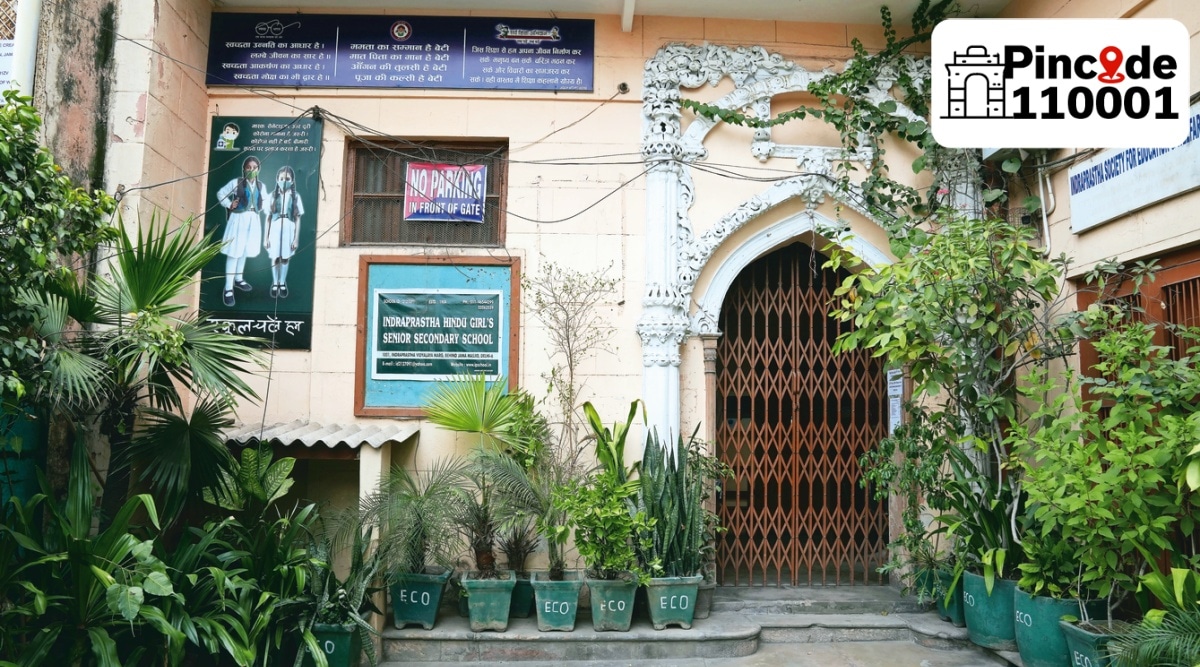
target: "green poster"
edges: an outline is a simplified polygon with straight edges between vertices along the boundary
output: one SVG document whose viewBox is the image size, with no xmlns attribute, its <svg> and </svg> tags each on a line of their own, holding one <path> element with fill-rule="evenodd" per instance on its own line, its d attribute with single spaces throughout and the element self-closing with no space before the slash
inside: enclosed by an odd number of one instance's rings
<svg viewBox="0 0 1200 667">
<path fill-rule="evenodd" d="M 263 339 L 264 343 L 283 349 L 311 349 L 317 206 L 321 136 L 321 125 L 310 118 L 248 117 L 213 117 L 205 214 L 205 232 L 222 243 L 222 253 L 203 269 L 200 306 L 213 322 L 223 323 L 230 332 Z"/>
<path fill-rule="evenodd" d="M 372 292 L 375 305 L 370 334 L 372 343 L 371 380 L 402 380 L 441 381 L 465 374 L 484 374 L 490 380 L 499 376 L 504 346 L 503 297 L 501 291 L 452 289 L 404 290 L 377 289 Z"/>
</svg>

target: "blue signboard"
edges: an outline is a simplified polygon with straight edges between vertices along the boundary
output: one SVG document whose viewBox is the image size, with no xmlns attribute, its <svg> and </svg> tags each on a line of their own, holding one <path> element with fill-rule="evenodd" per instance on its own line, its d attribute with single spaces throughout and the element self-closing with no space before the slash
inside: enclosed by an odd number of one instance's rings
<svg viewBox="0 0 1200 667">
<path fill-rule="evenodd" d="M 206 83 L 210 85 L 319 87 L 591 91 L 593 87 L 594 20 L 568 19 L 342 15 L 213 13 Z"/>
<path fill-rule="evenodd" d="M 520 261 L 483 258 L 451 258 L 368 256 L 359 267 L 363 300 L 360 304 L 356 414 L 366 417 L 416 413 L 425 404 L 439 382 L 464 374 L 482 374 L 491 381 L 502 375 L 511 379 L 516 371 Z"/>
</svg>

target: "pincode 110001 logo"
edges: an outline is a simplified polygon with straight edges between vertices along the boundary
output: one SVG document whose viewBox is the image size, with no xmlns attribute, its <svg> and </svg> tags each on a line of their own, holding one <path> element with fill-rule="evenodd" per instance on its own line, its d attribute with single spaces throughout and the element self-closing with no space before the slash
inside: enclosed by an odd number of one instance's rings
<svg viewBox="0 0 1200 667">
<path fill-rule="evenodd" d="M 1189 33 L 1180 22 L 1168 19 L 953 19 L 937 25 L 932 38 L 931 128 L 936 140 L 944 146 L 961 148 L 984 147 L 1056 148 L 1067 147 L 1174 147 L 1188 136 L 1189 76 Z"/>
</svg>

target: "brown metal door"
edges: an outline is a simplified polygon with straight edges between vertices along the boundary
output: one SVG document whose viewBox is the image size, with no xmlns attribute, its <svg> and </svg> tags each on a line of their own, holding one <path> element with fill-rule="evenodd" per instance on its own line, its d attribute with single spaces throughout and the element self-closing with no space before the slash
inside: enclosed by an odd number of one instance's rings
<svg viewBox="0 0 1200 667">
<path fill-rule="evenodd" d="M 886 559 L 887 508 L 860 485 L 859 457 L 886 434 L 886 386 L 880 362 L 863 353 L 832 355 L 831 347 L 843 325 L 828 316 L 832 294 L 846 274 L 822 268 L 825 258 L 805 244 L 795 243 L 757 260 L 738 276 L 724 300 L 720 322 L 721 338 L 717 348 L 717 447 L 720 458 L 733 469 L 733 477 L 724 483 L 719 512 L 726 529 L 719 542 L 716 561 L 724 585 L 782 585 L 883 582 L 876 570 Z"/>
</svg>

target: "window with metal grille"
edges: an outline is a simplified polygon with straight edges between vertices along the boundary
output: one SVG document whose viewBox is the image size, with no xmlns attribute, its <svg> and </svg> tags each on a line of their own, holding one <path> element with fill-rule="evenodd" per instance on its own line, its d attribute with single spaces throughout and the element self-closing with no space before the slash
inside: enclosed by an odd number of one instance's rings
<svg viewBox="0 0 1200 667">
<path fill-rule="evenodd" d="M 345 207 L 348 212 L 343 223 L 343 244 L 374 244 L 499 247 L 503 245 L 505 237 L 505 207 L 507 141 L 445 142 L 372 140 L 351 142 L 348 148 Z M 487 169 L 484 223 L 462 221 L 405 221 L 403 216 L 407 169 L 409 162 L 457 165 L 485 165 Z"/>
<path fill-rule="evenodd" d="M 1117 301 L 1131 308 L 1131 320 L 1157 325 L 1154 337 L 1154 344 L 1171 347 L 1175 358 L 1187 353 L 1189 345 L 1179 339 L 1167 324 L 1200 328 L 1200 248 L 1190 248 L 1157 258 L 1158 267 L 1153 280 L 1144 280 L 1139 287 L 1129 279 L 1107 294 L 1109 301 Z M 1096 301 L 1095 290 L 1081 282 L 1077 300 L 1079 309 L 1084 310 Z M 1095 353 L 1086 342 L 1081 347 L 1081 367 L 1086 373 L 1096 361 Z"/>
<path fill-rule="evenodd" d="M 17 18 L 16 7 L 17 3 L 16 0 L 0 0 L 0 40 L 11 40 L 15 39 L 16 16 Z"/>
</svg>

